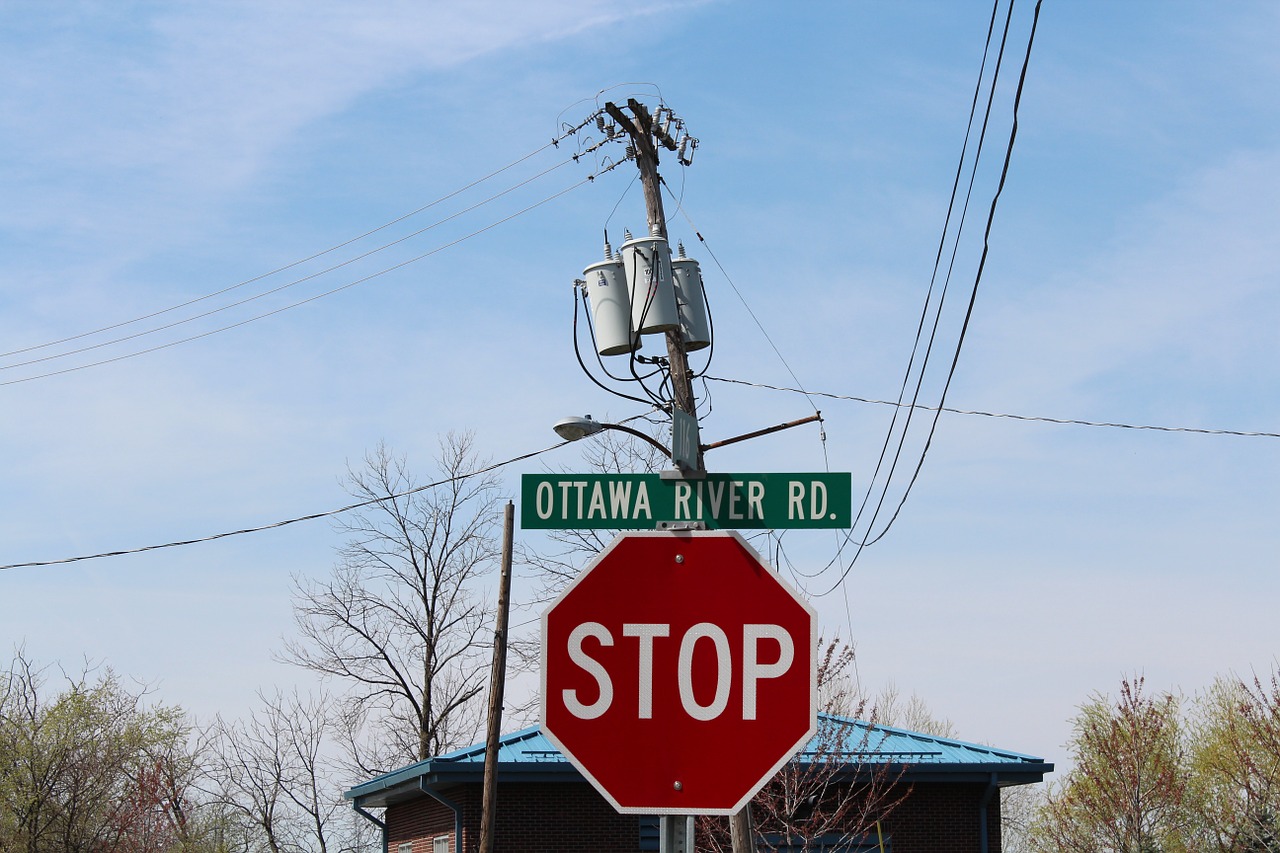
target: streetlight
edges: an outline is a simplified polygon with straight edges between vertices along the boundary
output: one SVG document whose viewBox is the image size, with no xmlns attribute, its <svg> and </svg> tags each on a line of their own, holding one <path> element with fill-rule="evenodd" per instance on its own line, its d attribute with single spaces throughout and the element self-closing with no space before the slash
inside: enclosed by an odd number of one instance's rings
<svg viewBox="0 0 1280 853">
<path fill-rule="evenodd" d="M 670 457 L 671 450 L 648 434 L 624 425 L 597 421 L 587 415 L 566 417 L 556 422 L 553 426 L 554 432 L 567 441 L 576 441 L 582 438 L 597 434 L 605 429 L 625 432 L 649 443 Z M 822 420 L 820 411 L 815 414 L 798 420 L 776 425 L 707 444 L 700 445 L 700 450 L 705 451 L 795 427 L 804 424 Z"/>
<path fill-rule="evenodd" d="M 624 432 L 643 440 L 660 450 L 670 458 L 671 450 L 648 434 L 625 425 L 596 421 L 589 415 L 579 417 L 574 416 L 563 418 L 553 425 L 553 429 L 559 436 L 567 441 L 576 441 L 582 438 L 597 434 L 604 430 L 612 430 Z"/>
</svg>

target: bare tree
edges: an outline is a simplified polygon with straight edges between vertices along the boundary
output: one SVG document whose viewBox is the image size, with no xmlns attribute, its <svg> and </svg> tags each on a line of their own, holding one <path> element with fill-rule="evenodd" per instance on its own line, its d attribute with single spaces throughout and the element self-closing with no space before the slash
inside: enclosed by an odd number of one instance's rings
<svg viewBox="0 0 1280 853">
<path fill-rule="evenodd" d="M 945 738 L 955 738 L 957 734 L 954 723 L 950 719 L 935 716 L 924 699 L 914 692 L 904 701 L 895 683 L 891 681 L 877 693 L 871 703 L 875 711 L 878 724 L 906 729 L 917 732 Z"/>
<path fill-rule="evenodd" d="M 340 775 L 330 736 L 334 724 L 332 699 L 325 694 L 308 697 L 278 692 L 270 696 L 259 694 L 260 707 L 244 721 L 227 722 L 219 716 L 210 728 L 209 795 L 238 818 L 244 837 L 254 840 L 249 848 L 263 847 L 273 853 L 338 850 L 339 815 L 344 812 L 341 790 L 336 782 Z"/>
<path fill-rule="evenodd" d="M 844 849 L 866 839 L 911 791 L 902 781 L 903 767 L 877 760 L 876 754 L 886 734 L 876 728 L 874 708 L 869 711 L 866 700 L 857 698 L 849 670 L 855 658 L 853 647 L 838 639 L 819 639 L 817 679 L 822 705 L 818 732 L 809 745 L 764 786 L 751 802 L 757 849 L 783 849 L 805 853 L 812 850 Z M 705 816 L 698 819 L 698 834 L 712 853 L 727 853 L 731 848 L 730 826 L 725 819 Z M 870 723 L 856 723 L 853 718 L 871 717 Z"/>
<path fill-rule="evenodd" d="M 541 603 L 549 602 L 578 574 L 589 560 L 600 553 L 620 532 L 613 529 L 557 529 L 546 532 L 551 546 L 542 550 L 519 546 L 519 562 L 531 567 L 537 579 L 537 600 Z M 582 456 L 586 470 L 603 473 L 653 473 L 670 466 L 670 459 L 653 445 L 618 432 L 605 430 L 582 443 Z"/>
<path fill-rule="evenodd" d="M 366 455 L 362 469 L 350 469 L 345 482 L 351 495 L 369 505 L 344 516 L 338 526 L 349 538 L 328 581 L 295 578 L 294 613 L 301 639 L 285 643 L 285 659 L 309 669 L 347 682 L 352 721 L 368 723 L 391 739 L 380 749 L 366 749 L 354 759 L 364 773 L 376 773 L 474 741 L 484 718 L 480 699 L 487 675 L 486 632 L 492 609 L 481 587 L 485 574 L 495 563 L 499 554 L 497 480 L 492 474 L 474 474 L 483 466 L 474 453 L 472 435 L 451 433 L 440 441 L 438 484 L 427 487 L 416 483 L 403 456 L 395 456 L 383 443 Z"/>
<path fill-rule="evenodd" d="M 1001 820 L 1001 837 L 1003 853 L 1033 853 L 1032 825 L 1038 815 L 1043 796 L 1043 784 L 1027 784 L 1001 788 L 999 792 Z"/>
</svg>

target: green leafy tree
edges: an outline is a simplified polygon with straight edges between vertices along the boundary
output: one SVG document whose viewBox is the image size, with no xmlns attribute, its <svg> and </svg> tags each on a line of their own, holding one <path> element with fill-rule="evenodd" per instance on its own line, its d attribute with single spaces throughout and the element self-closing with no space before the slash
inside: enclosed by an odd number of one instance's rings
<svg viewBox="0 0 1280 853">
<path fill-rule="evenodd" d="M 1255 676 L 1251 681 L 1233 677 L 1219 678 L 1201 700 L 1191 742 L 1193 788 L 1200 821 L 1199 841 L 1202 849 L 1221 852 L 1274 853 L 1280 850 L 1280 677 L 1274 669 L 1267 683 Z"/>
<path fill-rule="evenodd" d="M 1144 679 L 1122 681 L 1119 696 L 1114 702 L 1107 696 L 1096 696 L 1082 707 L 1074 722 L 1071 750 L 1075 765 L 1061 782 L 1050 785 L 1032 829 L 1033 847 L 1046 853 L 1179 853 L 1194 848 L 1187 846 L 1192 827 L 1185 751 L 1178 698 L 1170 694 L 1144 695 Z"/>
<path fill-rule="evenodd" d="M 20 649 L 6 672 L 0 673 L 0 849 L 7 851 L 85 853 L 198 850 L 204 838 L 200 822 L 191 818 L 196 806 L 192 781 L 199 768 L 188 744 L 190 728 L 185 714 L 177 707 L 146 703 L 146 690 L 130 690 L 110 668 L 97 672 L 87 667 L 79 675 L 69 676 L 59 693 L 49 695 L 47 670 L 36 668 Z"/>
</svg>

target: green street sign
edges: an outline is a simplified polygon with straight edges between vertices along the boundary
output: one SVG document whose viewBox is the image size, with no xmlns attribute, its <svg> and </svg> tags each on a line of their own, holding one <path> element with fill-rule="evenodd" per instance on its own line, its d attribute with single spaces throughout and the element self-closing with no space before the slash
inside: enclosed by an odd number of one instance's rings
<svg viewBox="0 0 1280 853">
<path fill-rule="evenodd" d="M 525 529 L 654 529 L 663 523 L 703 522 L 710 529 L 846 528 L 851 526 L 851 473 L 763 474 L 707 474 L 706 479 L 665 479 L 657 474 L 525 474 L 522 478 L 521 525 Z"/>
</svg>

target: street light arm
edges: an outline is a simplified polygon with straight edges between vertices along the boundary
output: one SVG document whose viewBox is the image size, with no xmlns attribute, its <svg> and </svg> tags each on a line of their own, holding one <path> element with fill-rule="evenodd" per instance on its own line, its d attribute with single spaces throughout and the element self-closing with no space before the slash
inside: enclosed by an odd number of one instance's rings
<svg viewBox="0 0 1280 853">
<path fill-rule="evenodd" d="M 648 443 L 664 453 L 668 457 L 672 456 L 670 449 L 651 436 L 639 430 L 624 425 L 607 423 L 601 423 L 602 429 L 621 431 L 647 442 Z"/>
<path fill-rule="evenodd" d="M 588 436 L 597 434 L 603 430 L 615 430 L 627 433 L 648 443 L 662 452 L 666 456 L 671 457 L 671 450 L 656 439 L 646 433 L 624 425 L 593 420 L 590 415 L 580 417 L 575 416 L 561 419 L 553 427 L 554 431 L 567 441 L 576 441 Z"/>
</svg>

